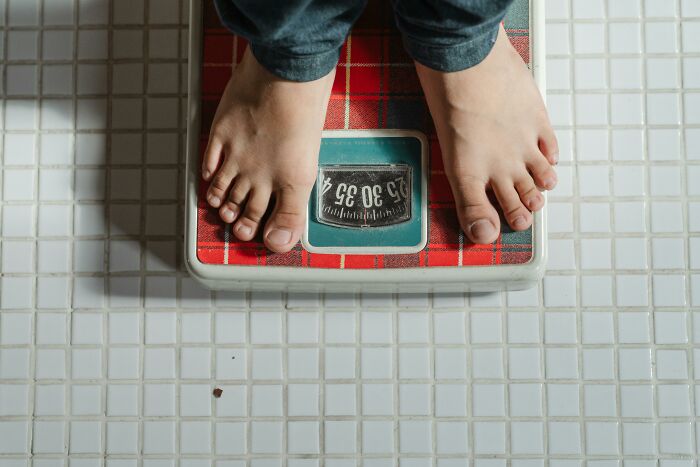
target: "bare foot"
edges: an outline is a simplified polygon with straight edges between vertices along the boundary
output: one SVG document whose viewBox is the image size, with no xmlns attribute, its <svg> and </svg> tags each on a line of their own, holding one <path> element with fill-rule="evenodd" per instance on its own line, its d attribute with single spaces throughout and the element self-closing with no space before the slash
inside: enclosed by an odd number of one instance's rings
<svg viewBox="0 0 700 467">
<path fill-rule="evenodd" d="M 249 241 L 255 236 L 273 194 L 275 198 L 275 206 L 263 232 L 264 245 L 276 252 L 288 252 L 298 241 L 304 229 L 308 198 L 317 174 L 317 163 L 322 129 L 335 71 L 318 80 L 309 82 L 292 82 L 278 78 L 263 68 L 248 49 L 228 84 L 217 109 L 202 167 L 203 179 L 212 181 L 206 196 L 208 203 L 219 210 L 220 218 L 227 223 L 235 223 L 232 229 L 234 235 L 240 240 Z M 224 161 L 218 168 L 222 156 Z"/>
<path fill-rule="evenodd" d="M 558 162 L 558 147 L 544 104 L 530 72 L 508 39 L 502 26 L 495 45 L 484 61 L 469 69 L 449 74 L 433 70 L 417 63 L 416 68 L 435 123 L 442 151 L 445 170 L 453 191 L 461 227 L 472 242 L 484 244 L 496 241 L 500 231 L 499 215 L 487 198 L 487 190 L 493 191 L 510 227 L 518 231 L 527 229 L 532 223 L 532 212 L 543 208 L 544 199 L 539 190 L 551 190 L 556 184 L 557 178 L 552 166 Z"/>
</svg>

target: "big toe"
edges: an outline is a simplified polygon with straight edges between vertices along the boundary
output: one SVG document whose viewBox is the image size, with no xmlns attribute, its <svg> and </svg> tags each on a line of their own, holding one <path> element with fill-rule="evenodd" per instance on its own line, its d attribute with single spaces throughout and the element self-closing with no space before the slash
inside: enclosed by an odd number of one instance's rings
<svg viewBox="0 0 700 467">
<path fill-rule="evenodd" d="M 283 253 L 292 249 L 300 239 L 305 225 L 306 211 L 309 193 L 309 189 L 297 187 L 281 188 L 276 194 L 275 206 L 270 218 L 266 224 L 263 236 L 265 245 L 271 250 L 278 253 Z"/>
<path fill-rule="evenodd" d="M 456 204 L 459 221 L 464 232 L 471 242 L 479 244 L 486 244 L 494 242 L 500 234 L 500 223 L 498 214 L 486 195 L 486 187 L 484 182 L 474 178 L 469 178 L 452 184 L 453 192 Z"/>
</svg>

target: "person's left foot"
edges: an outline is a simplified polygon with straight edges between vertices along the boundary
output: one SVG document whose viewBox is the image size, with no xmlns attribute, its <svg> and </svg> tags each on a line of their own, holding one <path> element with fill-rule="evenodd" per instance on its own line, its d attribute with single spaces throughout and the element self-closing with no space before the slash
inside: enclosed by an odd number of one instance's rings
<svg viewBox="0 0 700 467">
<path fill-rule="evenodd" d="M 530 72 L 501 27 L 495 45 L 487 57 L 479 64 L 466 70 L 450 73 L 440 72 L 416 63 L 416 67 L 437 131 L 446 172 L 455 200 L 461 227 L 472 242 L 484 244 L 494 242 L 500 233 L 500 223 L 498 214 L 488 198 L 487 191 L 493 191 L 511 228 L 517 231 L 525 230 L 532 225 L 532 211 L 540 210 L 544 204 L 544 199 L 539 190 L 551 190 L 556 184 L 557 178 L 552 166 L 558 162 L 558 150 L 556 138 L 550 124 L 545 106 Z"/>
</svg>

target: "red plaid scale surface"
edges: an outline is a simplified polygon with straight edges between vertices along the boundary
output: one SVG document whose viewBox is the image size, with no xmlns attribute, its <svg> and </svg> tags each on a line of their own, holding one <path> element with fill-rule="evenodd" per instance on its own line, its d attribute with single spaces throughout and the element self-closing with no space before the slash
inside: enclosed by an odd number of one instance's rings
<svg viewBox="0 0 700 467">
<path fill-rule="evenodd" d="M 419 129 L 429 137 L 428 243 L 421 252 L 410 254 L 382 254 L 374 255 L 309 253 L 299 243 L 291 252 L 279 254 L 268 251 L 259 237 L 250 242 L 241 242 L 230 234 L 230 228 L 219 219 L 217 211 L 206 204 L 204 196 L 209 184 L 200 179 L 198 198 L 197 255 L 201 263 L 218 265 L 277 266 L 371 269 L 375 268 L 460 267 L 527 263 L 532 257 L 532 231 L 512 232 L 504 225 L 502 233 L 494 244 L 471 244 L 461 231 L 456 214 L 454 202 L 444 171 L 437 137 L 411 60 L 404 51 L 400 36 L 394 25 L 392 11 L 387 0 L 371 0 L 343 47 L 328 108 L 325 129 Z M 206 148 L 210 126 L 221 95 L 235 65 L 241 58 L 246 46 L 245 40 L 232 34 L 221 24 L 211 0 L 204 0 L 204 31 L 202 56 L 200 158 Z M 526 6 L 508 16 L 506 27 L 510 39 L 528 65 L 530 53 L 528 10 Z"/>
</svg>

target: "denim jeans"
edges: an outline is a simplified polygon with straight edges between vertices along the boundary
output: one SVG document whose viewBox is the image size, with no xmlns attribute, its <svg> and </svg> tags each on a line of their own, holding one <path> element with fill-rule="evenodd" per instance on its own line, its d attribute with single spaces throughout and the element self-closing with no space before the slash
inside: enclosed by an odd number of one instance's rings
<svg viewBox="0 0 700 467">
<path fill-rule="evenodd" d="M 294 81 L 309 81 L 321 78 L 330 72 L 338 62 L 340 49 L 352 26 L 364 9 L 367 0 L 215 0 L 217 10 L 225 26 L 235 33 L 247 39 L 255 57 L 267 70 L 280 77 Z M 413 59 L 430 68 L 447 72 L 462 70 L 474 66 L 484 59 L 491 49 L 497 36 L 499 24 L 503 19 L 512 0 L 391 0 L 397 25 L 402 35 L 405 49 Z"/>
</svg>

